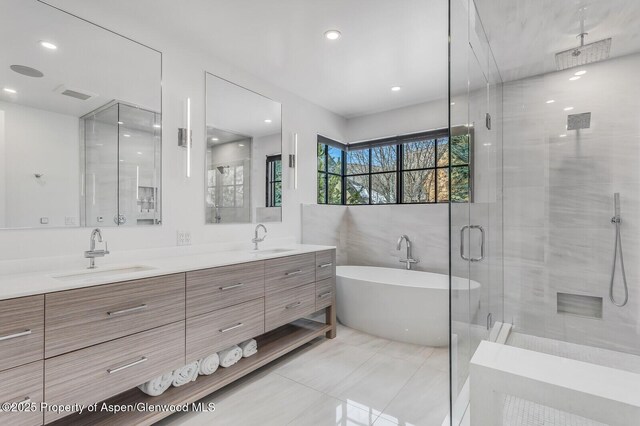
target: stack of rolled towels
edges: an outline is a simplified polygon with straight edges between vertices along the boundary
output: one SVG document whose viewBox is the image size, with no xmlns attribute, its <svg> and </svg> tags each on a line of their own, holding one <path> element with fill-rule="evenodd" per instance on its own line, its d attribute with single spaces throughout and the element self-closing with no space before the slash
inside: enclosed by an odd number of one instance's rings
<svg viewBox="0 0 640 426">
<path fill-rule="evenodd" d="M 155 378 L 137 387 L 144 393 L 151 396 L 158 396 L 167 390 L 170 386 L 179 387 L 196 380 L 199 375 L 211 375 L 217 370 L 219 366 L 226 368 L 235 364 L 241 359 L 254 355 L 257 351 L 257 343 L 255 339 L 250 339 L 219 352 L 213 354 Z"/>
</svg>

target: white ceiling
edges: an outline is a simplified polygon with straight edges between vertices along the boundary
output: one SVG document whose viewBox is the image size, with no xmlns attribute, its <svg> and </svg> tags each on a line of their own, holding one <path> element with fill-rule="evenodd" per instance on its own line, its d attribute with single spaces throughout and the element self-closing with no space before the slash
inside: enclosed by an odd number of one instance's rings
<svg viewBox="0 0 640 426">
<path fill-rule="evenodd" d="M 263 79 L 346 117 L 362 115 L 443 98 L 447 96 L 447 0 L 441 0 L 190 0 L 186 1 L 166 0 L 50 0 L 57 6 L 77 13 L 89 19 L 98 19 L 101 14 L 119 14 L 157 31 L 170 34 L 173 38 L 235 65 Z M 342 38 L 334 42 L 327 41 L 322 34 L 331 28 L 342 31 Z M 391 86 L 402 86 L 401 92 L 391 92 Z"/>
<path fill-rule="evenodd" d="M 155 111 L 160 111 L 161 57 L 160 53 L 50 7 L 34 0 L 1 0 L 0 21 L 0 88 L 8 87 L 17 90 L 17 94 L 8 94 L 0 89 L 0 99 L 50 111 L 79 117 L 115 99 L 125 101 Z M 45 75 L 41 78 L 28 77 L 16 73 L 8 68 L 14 64 L 25 65 L 39 70 Z M 63 89 L 70 89 L 94 96 L 85 101 L 61 95 Z M 54 51 L 45 49 L 38 43 L 43 40 L 52 42 L 59 47 Z"/>
<path fill-rule="evenodd" d="M 575 36 L 580 33 L 580 20 L 579 9 L 585 6 L 585 31 L 589 33 L 584 43 L 589 43 L 612 37 L 611 57 L 617 57 L 640 51 L 640 0 L 475 0 L 490 42 L 497 63 L 504 81 L 508 81 L 549 72 L 556 71 L 555 53 L 578 46 L 579 41 Z"/>
</svg>

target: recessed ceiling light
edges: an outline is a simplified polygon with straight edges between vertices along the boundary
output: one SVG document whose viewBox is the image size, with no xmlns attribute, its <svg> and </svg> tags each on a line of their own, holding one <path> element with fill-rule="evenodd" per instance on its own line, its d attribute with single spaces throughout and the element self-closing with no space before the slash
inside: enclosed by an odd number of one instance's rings
<svg viewBox="0 0 640 426">
<path fill-rule="evenodd" d="M 340 38 L 341 36 L 341 32 L 337 30 L 329 30 L 324 33 L 326 39 L 327 38 L 329 40 L 336 40 Z"/>
<path fill-rule="evenodd" d="M 124 162 L 124 160 L 122 159 L 120 159 L 119 162 Z"/>
<path fill-rule="evenodd" d="M 142 152 L 137 152 L 138 155 L 142 155 Z"/>
<path fill-rule="evenodd" d="M 566 107 L 565 106 L 564 111 L 569 111 L 574 109 L 575 108 L 571 106 L 570 107 Z"/>
<path fill-rule="evenodd" d="M 127 138 L 131 137 L 131 135 L 129 134 L 123 134 L 123 136 Z"/>
<path fill-rule="evenodd" d="M 455 102 L 451 102 L 450 106 L 451 104 L 451 106 L 455 105 Z"/>
<path fill-rule="evenodd" d="M 390 88 L 392 89 L 391 90 L 395 92 L 400 91 L 401 89 L 401 87 L 399 86 L 394 86 Z"/>
<path fill-rule="evenodd" d="M 156 128 L 161 128 L 161 125 L 159 124 L 154 124 L 153 127 Z"/>
<path fill-rule="evenodd" d="M 125 124 L 121 121 L 118 121 L 117 124 L 121 125 Z"/>
<path fill-rule="evenodd" d="M 559 137 L 563 138 L 567 136 L 566 134 L 560 134 Z"/>
<path fill-rule="evenodd" d="M 244 144 L 239 144 L 239 147 L 244 147 Z"/>
<path fill-rule="evenodd" d="M 219 139 L 214 137 L 213 137 L 209 140 L 216 142 L 214 141 L 219 141 Z"/>
<path fill-rule="evenodd" d="M 16 90 L 11 88 L 6 87 L 2 89 L 4 90 L 4 91 L 11 94 L 16 94 L 17 92 Z"/>
<path fill-rule="evenodd" d="M 264 122 L 267 123 L 272 123 L 272 120 L 270 119 L 265 119 Z"/>
<path fill-rule="evenodd" d="M 574 81 L 579 79 L 582 77 L 578 76 L 574 76 L 568 79 L 571 81 Z"/>
<path fill-rule="evenodd" d="M 40 45 L 45 48 L 51 50 L 56 50 L 57 48 L 58 47 L 54 44 L 50 42 L 46 41 L 40 41 Z"/>
<path fill-rule="evenodd" d="M 483 146 L 490 146 L 493 144 L 489 143 L 484 143 Z"/>
<path fill-rule="evenodd" d="M 576 76 L 580 76 L 585 74 L 588 72 L 585 70 L 579 70 L 581 71 L 577 71 L 574 75 Z"/>
<path fill-rule="evenodd" d="M 554 103 L 556 101 L 552 99 L 548 100 L 545 102 L 548 104 Z"/>
</svg>

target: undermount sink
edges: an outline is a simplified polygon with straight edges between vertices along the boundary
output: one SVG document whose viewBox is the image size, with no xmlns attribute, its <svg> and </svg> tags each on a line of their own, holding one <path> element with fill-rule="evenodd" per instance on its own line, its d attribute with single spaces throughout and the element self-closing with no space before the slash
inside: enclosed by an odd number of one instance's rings
<svg viewBox="0 0 640 426">
<path fill-rule="evenodd" d="M 148 271 L 156 268 L 142 265 L 137 265 L 135 266 L 131 266 L 119 268 L 101 269 L 100 268 L 67 274 L 53 276 L 54 279 L 65 281 L 73 281 L 93 278 L 98 277 L 117 275 Z"/>
<path fill-rule="evenodd" d="M 257 256 L 267 256 L 285 253 L 294 251 L 294 249 L 279 248 L 275 248 L 273 249 L 269 249 L 253 251 L 252 253 L 256 255 Z"/>
</svg>

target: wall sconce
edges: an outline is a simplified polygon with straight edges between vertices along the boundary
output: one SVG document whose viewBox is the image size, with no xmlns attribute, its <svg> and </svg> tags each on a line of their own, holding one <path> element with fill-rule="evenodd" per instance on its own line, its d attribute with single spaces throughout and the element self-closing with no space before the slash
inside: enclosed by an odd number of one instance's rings
<svg viewBox="0 0 640 426">
<path fill-rule="evenodd" d="M 178 146 L 186 149 L 186 176 L 188 179 L 191 175 L 191 158 L 192 138 L 191 119 L 191 115 L 190 98 L 187 98 L 186 103 L 186 128 L 178 128 Z"/>
<path fill-rule="evenodd" d="M 289 166 L 293 171 L 293 188 L 296 189 L 298 188 L 298 169 L 297 165 L 298 149 L 298 133 L 293 134 L 292 148 L 291 150 L 292 154 L 289 154 Z"/>
</svg>

